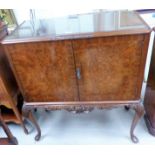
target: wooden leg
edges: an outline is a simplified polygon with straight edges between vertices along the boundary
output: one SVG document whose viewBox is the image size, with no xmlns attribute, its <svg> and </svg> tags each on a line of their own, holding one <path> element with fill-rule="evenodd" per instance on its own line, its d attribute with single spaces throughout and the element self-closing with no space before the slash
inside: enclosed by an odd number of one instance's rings
<svg viewBox="0 0 155 155">
<path fill-rule="evenodd" d="M 13 144 L 17 145 L 18 143 L 17 139 L 13 136 L 7 125 L 5 123 L 2 117 L 1 112 L 0 114 L 0 122 L 7 136 L 11 143 L 12 144 Z"/>
<path fill-rule="evenodd" d="M 36 127 L 37 131 L 37 135 L 35 136 L 35 140 L 38 141 L 40 139 L 41 135 L 41 130 L 37 122 L 32 113 L 33 108 L 32 110 L 31 108 L 26 106 L 25 104 L 22 109 L 23 115 L 24 117 L 31 121 L 32 124 Z"/>
<path fill-rule="evenodd" d="M 134 143 L 138 143 L 139 142 L 138 138 L 134 135 L 134 130 L 138 122 L 143 115 L 144 113 L 144 109 L 142 105 L 140 104 L 136 104 L 138 105 L 134 105 L 130 107 L 133 108 L 135 111 L 135 115 L 132 122 L 130 132 L 131 139 Z"/>
<path fill-rule="evenodd" d="M 21 125 L 24 130 L 25 133 L 28 134 L 28 131 L 25 126 L 23 122 L 23 121 L 22 117 L 17 108 L 14 104 L 13 106 L 11 101 L 10 104 L 11 105 L 14 112 L 16 116 L 20 122 Z"/>
<path fill-rule="evenodd" d="M 155 136 L 155 129 L 152 125 L 148 116 L 147 115 L 146 113 L 144 116 L 144 119 L 149 132 L 152 136 Z"/>
<path fill-rule="evenodd" d="M 131 108 L 128 106 L 123 107 L 126 109 L 124 110 L 128 110 L 127 111 Z"/>
<path fill-rule="evenodd" d="M 46 107 L 45 112 L 49 112 L 50 110 L 49 111 Z"/>
</svg>

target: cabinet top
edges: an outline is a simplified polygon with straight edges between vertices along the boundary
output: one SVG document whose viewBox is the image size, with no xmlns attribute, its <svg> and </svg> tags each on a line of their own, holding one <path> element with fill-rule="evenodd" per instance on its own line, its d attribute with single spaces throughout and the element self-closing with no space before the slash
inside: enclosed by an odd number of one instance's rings
<svg viewBox="0 0 155 155">
<path fill-rule="evenodd" d="M 124 11 L 113 11 L 101 10 L 97 10 L 92 12 L 84 14 L 68 15 L 70 16 L 48 19 L 35 19 L 28 21 L 26 21 L 19 26 L 13 33 L 5 38 L 2 42 L 4 44 L 23 42 L 43 41 L 54 40 L 74 39 L 79 38 L 88 38 L 104 36 L 122 35 L 131 34 L 145 33 L 149 33 L 151 30 L 149 27 L 136 12 L 132 11 L 122 10 Z"/>
</svg>

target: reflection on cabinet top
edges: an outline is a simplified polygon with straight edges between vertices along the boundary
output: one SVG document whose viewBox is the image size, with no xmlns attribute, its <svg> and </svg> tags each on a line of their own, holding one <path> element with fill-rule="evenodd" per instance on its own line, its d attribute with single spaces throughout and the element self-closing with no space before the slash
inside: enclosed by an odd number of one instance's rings
<svg viewBox="0 0 155 155">
<path fill-rule="evenodd" d="M 26 21 L 21 25 L 9 36 L 4 39 L 2 43 L 5 44 L 9 43 L 26 42 L 38 41 L 57 40 L 70 39 L 81 38 L 85 38 L 103 36 L 121 35 L 128 34 L 142 33 L 146 33 L 151 31 L 150 29 L 137 13 L 133 11 L 112 11 L 98 10 L 93 12 L 85 14 L 70 15 L 70 16 L 56 18 L 48 19 L 36 19 L 28 21 Z"/>
</svg>

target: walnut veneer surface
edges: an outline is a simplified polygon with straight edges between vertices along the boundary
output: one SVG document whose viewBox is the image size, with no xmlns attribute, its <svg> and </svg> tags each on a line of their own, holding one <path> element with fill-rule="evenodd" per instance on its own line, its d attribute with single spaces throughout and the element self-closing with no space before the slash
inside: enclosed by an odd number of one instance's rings
<svg viewBox="0 0 155 155">
<path fill-rule="evenodd" d="M 141 89 L 143 81 L 145 63 L 147 53 L 150 34 L 151 30 L 139 16 L 134 11 L 108 11 L 100 10 L 95 12 L 45 20 L 39 20 L 35 22 L 29 21 L 24 22 L 16 31 L 2 41 L 4 47 L 21 91 L 24 97 L 25 102 L 23 110 L 26 116 L 32 119 L 31 109 L 39 106 L 51 109 L 63 109 L 65 108 L 69 110 L 82 111 L 89 109 L 89 107 L 101 107 L 101 108 L 114 106 L 129 105 L 137 111 L 131 129 L 131 134 L 132 140 L 136 142 L 137 140 L 132 133 L 135 126 L 139 118 L 143 113 L 143 107 L 139 104 L 141 101 Z"/>
<path fill-rule="evenodd" d="M 140 92 L 137 87 L 141 84 L 141 81 L 137 82 L 140 70 L 142 49 L 142 46 L 145 35 L 137 35 L 135 36 L 125 36 L 101 38 L 85 39 L 70 41 L 44 42 L 30 43 L 23 43 L 6 46 L 13 64 L 16 74 L 20 81 L 20 83 L 26 102 L 39 101 L 37 102 L 46 101 L 91 101 L 114 100 L 130 100 L 139 99 Z M 76 80 L 75 68 L 79 68 L 81 71 L 81 79 Z M 75 51 L 73 55 L 72 46 Z M 113 49 L 114 46 L 119 48 Z"/>
</svg>

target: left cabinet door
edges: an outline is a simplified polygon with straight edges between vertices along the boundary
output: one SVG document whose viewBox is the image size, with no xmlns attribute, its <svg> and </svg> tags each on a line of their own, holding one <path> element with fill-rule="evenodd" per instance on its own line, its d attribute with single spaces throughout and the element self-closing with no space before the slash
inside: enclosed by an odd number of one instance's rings
<svg viewBox="0 0 155 155">
<path fill-rule="evenodd" d="M 56 101 L 54 102 L 61 101 L 78 101 L 78 94 L 76 78 L 75 73 L 75 68 L 74 57 L 72 49 L 71 41 L 63 41 L 54 41 L 40 42 L 22 43 L 5 45 L 5 49 L 6 49 L 9 60 L 11 64 L 17 80 L 24 97 L 27 102 L 45 102 Z"/>
</svg>

